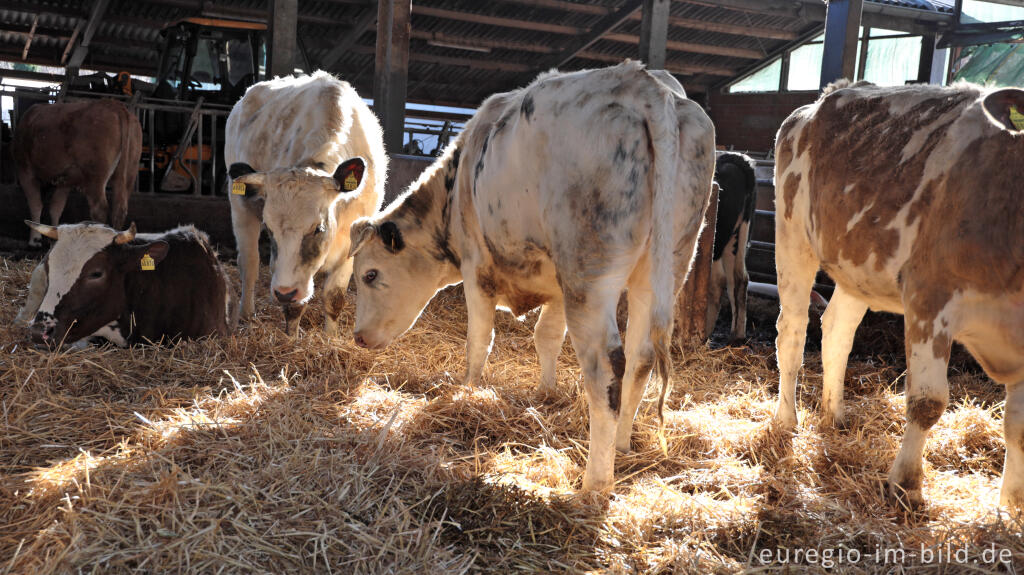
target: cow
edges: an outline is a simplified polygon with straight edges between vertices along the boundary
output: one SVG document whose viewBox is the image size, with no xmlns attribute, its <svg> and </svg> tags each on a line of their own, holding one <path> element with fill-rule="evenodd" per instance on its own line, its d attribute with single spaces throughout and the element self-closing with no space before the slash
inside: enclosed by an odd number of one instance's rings
<svg viewBox="0 0 1024 575">
<path fill-rule="evenodd" d="M 19 182 L 26 196 L 32 221 L 41 221 L 44 188 L 53 188 L 49 209 L 51 225 L 58 226 L 70 189 L 80 189 L 89 201 L 90 219 L 120 228 L 126 218 L 129 196 L 135 188 L 141 155 L 142 131 L 138 118 L 119 101 L 104 99 L 47 105 L 39 104 L 32 106 L 19 121 L 14 134 L 12 150 Z M 41 246 L 41 235 L 32 229 L 29 244 L 33 247 Z M 109 183 L 113 192 L 108 203 L 106 187 Z"/>
<path fill-rule="evenodd" d="M 783 430 L 796 426 L 795 385 L 804 347 L 808 298 L 819 266 L 837 283 L 822 321 L 823 407 L 825 422 L 844 424 L 842 401 L 845 368 L 856 328 L 868 308 L 904 314 L 907 361 L 906 426 L 901 449 L 887 477 L 887 496 L 913 508 L 922 505 L 922 456 L 928 430 L 940 419 L 948 403 L 947 367 L 953 340 L 963 343 L 992 379 L 1007 386 L 1004 426 L 1006 454 L 999 504 L 1024 508 L 1024 201 L 1024 168 L 1024 122 L 1017 112 L 1024 109 L 1024 91 L 1017 89 L 986 89 L 975 85 L 879 87 L 867 83 L 841 83 L 828 87 L 816 102 L 797 110 L 783 123 L 777 135 L 776 260 L 781 310 L 777 342 L 780 388 L 776 420 Z"/>
<path fill-rule="evenodd" d="M 442 156 L 384 213 L 355 221 L 351 230 L 357 288 L 354 339 L 360 347 L 383 348 L 410 327 L 437 290 L 462 281 L 468 310 L 466 384 L 479 384 L 492 341 L 495 306 L 503 306 L 519 316 L 540 306 L 534 340 L 540 362 L 542 391 L 555 387 L 555 363 L 567 327 L 583 371 L 590 416 L 590 453 L 582 483 L 583 490 L 600 490 L 612 486 L 615 448 L 629 452 L 633 419 L 652 369 L 663 380 L 662 403 L 670 371 L 669 351 L 676 286 L 690 266 L 710 194 L 714 167 L 714 128 L 700 106 L 675 94 L 637 62 L 627 62 L 614 67 L 570 73 L 546 73 L 524 88 L 489 97 Z M 616 305 L 623 288 L 628 288 L 629 321 L 623 346 L 616 323 Z"/>
<path fill-rule="evenodd" d="M 319 70 L 314 75 L 282 77 L 256 84 L 234 105 L 226 124 L 225 160 L 232 178 L 230 204 L 242 286 L 242 315 L 249 318 L 254 312 L 254 290 L 260 265 L 258 247 L 262 219 L 271 237 L 271 293 L 283 307 L 286 333 L 296 335 L 300 318 L 314 292 L 314 275 L 324 273 L 325 333 L 336 336 L 338 316 L 342 310 L 352 268 L 349 252 L 349 226 L 356 218 L 377 213 L 383 200 L 387 163 L 381 127 L 373 113 L 349 84 Z"/>
<path fill-rule="evenodd" d="M 730 335 L 731 342 L 739 342 L 746 338 L 746 301 L 748 278 L 745 261 L 746 257 L 750 225 L 754 210 L 756 194 L 756 179 L 753 160 L 746 155 L 730 152 L 719 153 L 716 160 L 715 180 L 719 185 L 719 199 L 712 258 L 712 274 L 707 311 L 706 331 L 710 336 L 720 311 L 722 292 L 726 291 L 730 306 L 732 319 Z"/>
<path fill-rule="evenodd" d="M 90 337 L 102 337 L 119 346 L 229 334 L 237 322 L 237 301 L 206 234 L 191 226 L 183 226 L 161 233 L 137 235 L 134 224 L 123 232 L 98 223 L 65 224 L 57 227 L 26 221 L 31 228 L 55 242 L 33 274 L 23 315 L 36 311 L 29 326 L 34 343 L 54 348 Z"/>
</svg>

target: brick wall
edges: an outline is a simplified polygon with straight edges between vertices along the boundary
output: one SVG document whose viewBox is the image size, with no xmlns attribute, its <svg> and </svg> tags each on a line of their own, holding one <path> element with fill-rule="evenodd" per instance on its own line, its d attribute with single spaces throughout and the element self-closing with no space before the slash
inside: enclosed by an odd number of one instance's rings
<svg viewBox="0 0 1024 575">
<path fill-rule="evenodd" d="M 715 124 L 717 145 L 744 151 L 767 152 L 773 148 L 775 136 L 782 122 L 794 110 L 817 99 L 817 92 L 742 94 L 729 94 L 715 91 L 708 95 L 710 109 L 709 114 Z"/>
</svg>

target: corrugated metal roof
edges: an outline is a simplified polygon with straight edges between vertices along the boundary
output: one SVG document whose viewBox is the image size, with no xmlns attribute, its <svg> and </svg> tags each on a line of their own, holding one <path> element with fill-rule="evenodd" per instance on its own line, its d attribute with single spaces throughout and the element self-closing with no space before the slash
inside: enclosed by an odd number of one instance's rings
<svg viewBox="0 0 1024 575">
<path fill-rule="evenodd" d="M 410 101 L 474 106 L 490 93 L 518 87 L 546 66 L 545 62 L 624 4 L 623 0 L 414 0 L 408 94 Z M 807 18 L 801 9 L 778 15 L 767 10 L 724 8 L 709 0 L 675 0 L 672 5 L 666 68 L 676 73 L 691 92 L 729 78 L 805 34 L 821 27 L 821 23 Z M 267 21 L 267 0 L 112 0 L 92 41 L 84 67 L 112 71 L 124 69 L 139 73 L 155 74 L 158 63 L 162 26 L 191 15 Z M 358 33 L 358 40 L 329 70 L 352 82 L 364 96 L 372 93 L 375 32 L 371 29 L 353 33 L 351 27 L 361 16 L 375 10 L 376 2 L 361 0 L 302 0 L 299 4 L 298 34 L 313 66 L 317 66 L 343 37 Z M 94 0 L 0 0 L 0 59 L 20 61 L 33 21 L 37 29 L 25 61 L 58 66 L 76 27 L 83 28 Z M 564 69 L 603 65 L 628 57 L 636 57 L 640 25 L 639 11 L 565 64 Z M 951 13 L 954 0 L 871 0 L 878 3 L 934 13 Z"/>
</svg>

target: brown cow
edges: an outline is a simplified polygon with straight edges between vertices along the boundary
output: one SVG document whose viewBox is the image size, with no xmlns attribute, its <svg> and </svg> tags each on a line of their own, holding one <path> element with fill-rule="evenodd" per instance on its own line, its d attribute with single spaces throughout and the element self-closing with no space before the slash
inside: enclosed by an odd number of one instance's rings
<svg viewBox="0 0 1024 575">
<path fill-rule="evenodd" d="M 85 193 L 90 207 L 90 218 L 98 222 L 104 222 L 120 229 L 126 217 L 129 194 L 135 187 L 141 153 L 142 131 L 138 119 L 121 103 L 111 99 L 32 106 L 20 120 L 14 135 L 13 151 L 19 182 L 26 195 L 33 221 L 39 221 L 42 213 L 42 188 L 53 187 L 49 211 L 52 225 L 57 226 L 70 189 L 80 189 Z M 31 246 L 41 246 L 41 235 L 32 229 L 29 242 Z M 109 209 L 105 189 L 109 182 L 113 193 Z"/>
<path fill-rule="evenodd" d="M 799 109 L 784 122 L 777 137 L 776 259 L 781 306 L 777 343 L 781 385 L 776 419 L 785 429 L 796 425 L 795 385 L 805 340 L 808 298 L 819 266 L 834 279 L 837 287 L 822 321 L 823 407 L 827 419 L 842 422 L 843 375 L 856 328 L 868 308 L 905 314 L 908 373 L 906 388 L 907 424 L 902 447 L 888 475 L 888 494 L 917 506 L 921 503 L 922 457 L 927 431 L 939 420 L 948 403 L 947 365 L 953 339 L 962 342 L 994 380 L 1007 386 L 1004 426 L 1006 452 L 1000 505 L 1024 507 L 1024 168 L 1024 122 L 1016 115 L 1024 109 L 1024 91 L 1016 89 L 991 90 L 968 84 L 880 88 L 866 83 L 847 87 L 830 87 L 817 102 Z"/>
</svg>

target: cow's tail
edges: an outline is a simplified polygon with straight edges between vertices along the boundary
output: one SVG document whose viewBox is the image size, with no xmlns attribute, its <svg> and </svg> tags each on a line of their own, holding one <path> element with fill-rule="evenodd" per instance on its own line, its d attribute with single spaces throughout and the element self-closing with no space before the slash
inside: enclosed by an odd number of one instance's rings
<svg viewBox="0 0 1024 575">
<path fill-rule="evenodd" d="M 647 123 L 653 156 L 653 196 L 652 227 L 649 245 L 650 269 L 650 285 L 652 292 L 652 304 L 650 308 L 650 333 L 654 355 L 654 372 L 661 381 L 662 388 L 658 406 L 659 419 L 664 423 L 664 402 L 670 388 L 671 358 L 670 351 L 673 323 L 675 292 L 674 255 L 674 235 L 677 195 L 677 178 L 680 138 L 674 95 L 665 90 L 662 102 L 652 108 Z"/>
</svg>

